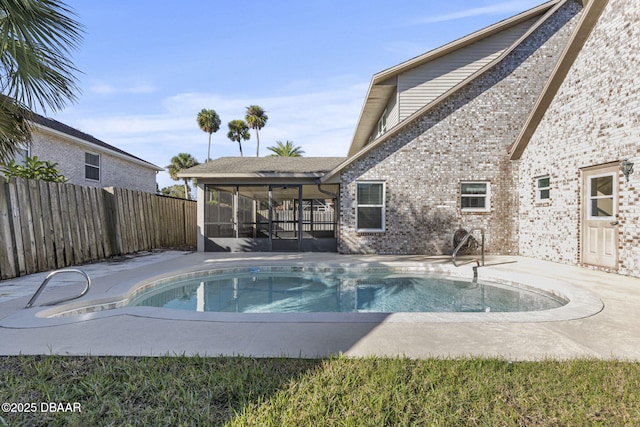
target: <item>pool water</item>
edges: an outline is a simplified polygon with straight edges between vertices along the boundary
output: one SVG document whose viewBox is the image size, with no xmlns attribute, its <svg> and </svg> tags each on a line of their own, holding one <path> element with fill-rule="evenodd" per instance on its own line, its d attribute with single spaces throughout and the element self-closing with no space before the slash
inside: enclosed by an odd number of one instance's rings
<svg viewBox="0 0 640 427">
<path fill-rule="evenodd" d="M 442 277 L 425 273 L 397 272 L 389 269 L 362 271 L 351 271 L 344 269 L 326 270 L 313 272 L 290 269 L 286 271 L 264 271 L 256 268 L 228 273 L 218 272 L 202 276 L 172 279 L 155 285 L 131 299 L 129 306 L 146 306 L 205 312 L 278 313 L 311 312 L 360 312 L 383 313 L 406 312 L 514 312 L 546 310 L 560 307 L 566 304 L 565 300 L 551 295 L 523 288 Z"/>
</svg>

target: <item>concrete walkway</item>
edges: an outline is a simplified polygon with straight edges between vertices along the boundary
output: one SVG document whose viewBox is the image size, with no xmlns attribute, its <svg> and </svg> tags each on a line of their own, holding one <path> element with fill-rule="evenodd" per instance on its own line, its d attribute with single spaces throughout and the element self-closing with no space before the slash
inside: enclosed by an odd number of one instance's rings
<svg viewBox="0 0 640 427">
<path fill-rule="evenodd" d="M 431 314 L 422 316 L 382 315 L 362 322 L 357 315 L 328 321 L 326 316 L 308 316 L 305 321 L 295 321 L 296 317 L 242 317 L 199 316 L 203 313 L 165 315 L 167 310 L 146 308 L 124 309 L 51 319 L 37 317 L 53 309 L 23 309 L 25 304 L 47 273 L 0 281 L 0 354 L 125 355 L 233 355 L 311 357 L 345 354 L 351 356 L 376 355 L 422 357 L 496 356 L 514 360 L 530 360 L 548 358 L 610 358 L 640 361 L 640 280 L 601 272 L 519 257 L 488 257 L 487 266 L 480 269 L 480 276 L 536 284 L 571 294 L 576 299 L 565 309 L 539 317 L 482 316 L 484 312 L 465 317 L 465 313 Z M 268 254 L 192 253 L 167 251 L 83 266 L 92 278 L 93 286 L 89 294 L 77 301 L 75 307 L 89 300 L 105 301 L 113 295 L 122 294 L 149 278 L 170 275 L 182 271 L 263 265 L 382 265 L 409 263 L 449 267 L 448 258 L 416 256 L 350 256 L 334 254 Z M 82 288 L 82 282 L 57 282 L 41 296 L 42 301 L 70 295 Z M 456 268 L 456 274 L 471 275 L 471 266 Z"/>
</svg>

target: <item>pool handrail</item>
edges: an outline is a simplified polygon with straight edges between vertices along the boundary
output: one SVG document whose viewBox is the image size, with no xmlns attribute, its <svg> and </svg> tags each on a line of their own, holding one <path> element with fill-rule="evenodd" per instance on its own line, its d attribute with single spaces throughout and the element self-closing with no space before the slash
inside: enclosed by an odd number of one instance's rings
<svg viewBox="0 0 640 427">
<path fill-rule="evenodd" d="M 456 257 L 458 252 L 472 235 L 473 231 L 480 231 L 481 235 L 481 263 L 477 258 L 469 262 L 476 262 L 479 266 L 485 266 L 485 231 L 483 228 L 477 227 L 465 232 L 466 233 L 452 253 L 452 262 L 455 267 L 459 266 L 456 262 Z"/>
<path fill-rule="evenodd" d="M 89 291 L 91 284 L 91 280 L 88 274 L 82 270 L 76 269 L 63 269 L 54 271 L 47 275 L 47 276 L 31 298 L 25 307 L 26 308 L 32 307 L 36 300 L 42 292 L 51 279 L 55 276 L 59 274 L 66 273 L 77 273 L 81 275 L 85 278 L 86 284 L 84 289 L 79 295 L 75 296 L 52 301 L 42 304 L 42 306 L 47 306 L 56 305 L 60 303 L 70 301 L 79 298 L 83 296 Z"/>
</svg>

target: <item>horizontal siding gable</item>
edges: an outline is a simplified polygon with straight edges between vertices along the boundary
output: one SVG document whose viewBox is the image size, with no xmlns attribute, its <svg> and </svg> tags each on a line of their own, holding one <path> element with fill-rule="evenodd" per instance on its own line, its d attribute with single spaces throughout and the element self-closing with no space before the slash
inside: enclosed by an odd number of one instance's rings
<svg viewBox="0 0 640 427">
<path fill-rule="evenodd" d="M 399 103 L 398 116 L 398 122 L 402 121 L 489 63 L 497 58 L 526 32 L 541 16 L 537 16 L 489 37 L 457 50 L 447 55 L 418 66 L 399 75 L 398 80 Z"/>
</svg>

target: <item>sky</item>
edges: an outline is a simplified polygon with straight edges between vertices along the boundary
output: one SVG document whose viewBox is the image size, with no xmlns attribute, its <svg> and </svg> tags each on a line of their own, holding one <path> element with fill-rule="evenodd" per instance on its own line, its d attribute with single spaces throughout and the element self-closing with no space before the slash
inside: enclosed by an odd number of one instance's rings
<svg viewBox="0 0 640 427">
<path fill-rule="evenodd" d="M 215 110 L 222 120 L 221 128 L 211 137 L 211 157 L 239 156 L 238 144 L 227 139 L 227 122 L 244 118 L 246 106 L 261 105 L 270 119 L 260 133 L 260 157 L 270 154 L 267 147 L 289 140 L 304 150 L 304 156 L 346 156 L 372 75 L 539 4 L 543 0 L 397 0 L 393 3 L 376 0 L 237 1 L 223 0 L 183 0 L 179 2 L 162 2 L 147 0 L 64 0 L 76 13 L 75 19 L 84 26 L 83 42 L 71 58 L 80 72 L 77 76 L 81 91 L 77 100 L 61 111 L 47 115 L 160 167 L 166 167 L 174 155 L 187 152 L 202 163 L 207 157 L 208 135 L 197 126 L 196 116 L 203 108 Z M 256 156 L 256 138 L 253 130 L 250 140 L 243 143 L 244 156 Z M 166 172 L 159 172 L 157 181 L 160 188 L 176 184 Z"/>
</svg>

